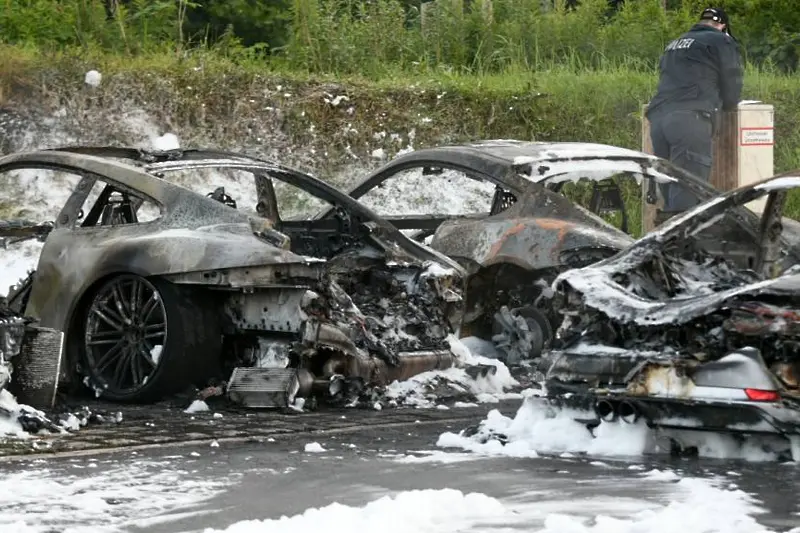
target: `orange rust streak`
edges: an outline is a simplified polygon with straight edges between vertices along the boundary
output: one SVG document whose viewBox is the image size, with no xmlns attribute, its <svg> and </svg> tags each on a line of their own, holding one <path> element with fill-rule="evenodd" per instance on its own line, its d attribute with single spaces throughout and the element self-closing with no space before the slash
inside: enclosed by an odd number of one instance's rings
<svg viewBox="0 0 800 533">
<path fill-rule="evenodd" d="M 527 220 L 546 230 L 554 231 L 558 231 L 558 241 L 564 240 L 567 232 L 576 225 L 573 223 L 557 219 L 545 218 L 533 218 Z M 509 238 L 523 231 L 526 227 L 526 222 L 519 222 L 505 232 L 491 248 L 488 254 L 488 258 L 493 258 L 498 254 L 505 243 Z"/>
<path fill-rule="evenodd" d="M 558 231 L 558 239 L 559 241 L 563 240 L 566 235 L 567 231 L 574 227 L 574 223 L 556 219 L 540 218 L 542 219 L 533 219 L 534 223 L 543 229 L 547 230 Z"/>
<path fill-rule="evenodd" d="M 493 244 L 488 254 L 488 257 L 491 258 L 498 254 L 500 250 L 505 243 L 508 238 L 519 233 L 525 229 L 525 224 L 521 222 L 515 225 L 508 230 L 499 238 L 497 242 Z"/>
</svg>

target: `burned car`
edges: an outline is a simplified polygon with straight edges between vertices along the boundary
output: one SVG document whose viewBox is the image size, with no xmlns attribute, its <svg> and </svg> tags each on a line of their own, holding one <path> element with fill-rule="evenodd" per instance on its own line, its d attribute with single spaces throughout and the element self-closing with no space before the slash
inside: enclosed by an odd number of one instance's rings
<svg viewBox="0 0 800 533">
<path fill-rule="evenodd" d="M 366 207 L 326 183 L 283 166 L 237 154 L 193 150 L 150 153 L 134 149 L 75 147 L 14 154 L 0 158 L 0 173 L 44 170 L 70 175 L 78 181 L 46 235 L 35 272 L 8 293 L 9 308 L 19 316 L 31 317 L 42 327 L 63 332 L 63 358 L 36 368 L 42 381 L 55 369 L 64 387 L 86 388 L 111 401 L 149 402 L 193 385 L 203 387 L 218 375 L 225 379 L 228 398 L 248 406 L 288 406 L 296 398 L 313 396 L 333 401 L 354 398 L 364 386 L 385 384 L 425 371 L 458 364 L 447 339 L 460 320 L 464 272 L 455 261 L 409 238 Z M 203 169 L 236 170 L 253 180 L 257 197 L 249 198 L 253 212 L 246 211 L 221 189 L 204 196 L 170 181 L 171 172 L 197 172 Z M 298 188 L 330 204 L 334 215 L 323 220 L 283 220 L 273 191 L 276 181 Z"/>
<path fill-rule="evenodd" d="M 500 357 L 508 364 L 536 358 L 545 351 L 561 318 L 549 305 L 549 286 L 559 273 L 610 257 L 634 243 L 633 223 L 641 214 L 629 212 L 624 201 L 624 178 L 651 187 L 658 183 L 679 182 L 703 200 L 719 194 L 713 187 L 661 159 L 645 153 L 599 144 L 562 142 L 542 143 L 507 140 L 495 140 L 468 144 L 424 149 L 402 155 L 381 167 L 350 189 L 348 194 L 369 206 L 378 206 L 401 197 L 417 198 L 415 202 L 393 207 L 402 213 L 386 213 L 386 219 L 418 240 L 429 242 L 431 247 L 458 261 L 468 273 L 465 313 L 460 332 L 461 337 L 474 336 L 495 342 Z M 452 197 L 464 191 L 473 191 L 470 202 Z M 731 241 L 724 253 L 736 253 L 739 245 Z M 571 190 L 582 184 L 583 202 Z M 331 210 L 320 215 L 322 219 L 335 216 Z M 747 224 L 749 220 L 736 220 L 734 224 Z M 708 246 L 717 247 L 717 241 L 709 241 Z"/>
<path fill-rule="evenodd" d="M 553 350 L 540 360 L 550 400 L 590 412 L 583 421 L 591 426 L 617 420 L 634 423 L 640 420 L 659 430 L 711 431 L 746 436 L 765 434 L 787 446 L 796 460 L 800 460 L 800 272 L 794 239 L 786 240 L 787 220 L 782 216 L 788 193 L 800 186 L 800 172 L 795 171 L 722 194 L 672 219 L 615 256 L 592 265 L 562 273 L 554 282 L 556 293 L 553 303 L 564 316 Z M 737 216 L 752 219 L 740 228 L 758 228 L 752 232 L 743 231 L 735 236 L 739 242 L 750 241 L 749 254 L 718 254 L 706 245 L 712 239 L 724 244 L 730 233 L 725 231 L 726 223 Z"/>
</svg>

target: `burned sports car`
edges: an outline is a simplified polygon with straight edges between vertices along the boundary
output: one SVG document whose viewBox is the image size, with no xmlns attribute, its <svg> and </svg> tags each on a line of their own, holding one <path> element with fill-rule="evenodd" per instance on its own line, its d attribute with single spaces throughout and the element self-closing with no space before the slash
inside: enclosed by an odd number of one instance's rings
<svg viewBox="0 0 800 533">
<path fill-rule="evenodd" d="M 413 232 L 413 237 L 430 243 L 431 247 L 458 261 L 468 272 L 465 313 L 460 336 L 477 336 L 495 342 L 500 356 L 508 365 L 542 355 L 561 319 L 549 305 L 549 286 L 559 273 L 613 256 L 633 243 L 631 220 L 638 219 L 640 212 L 629 213 L 623 200 L 624 178 L 648 186 L 647 192 L 658 183 L 677 182 L 690 189 L 698 198 L 707 199 L 719 194 L 713 187 L 663 160 L 648 154 L 607 145 L 565 142 L 547 143 L 498 140 L 424 149 L 399 156 L 372 173 L 348 192 L 367 205 L 385 204 L 387 200 L 418 195 L 416 203 L 401 207 L 403 215 L 387 215 L 387 219 L 400 229 Z M 449 197 L 441 191 L 454 193 L 473 191 L 469 202 Z M 572 193 L 578 182 L 585 182 L 583 206 Z M 736 254 L 741 244 L 746 250 L 749 244 L 730 241 L 724 253 Z M 733 233 L 739 232 L 738 225 L 752 222 L 747 219 L 735 219 Z M 714 249 L 720 245 L 713 239 L 706 244 Z M 320 215 L 324 218 L 333 216 L 333 211 Z"/>
<path fill-rule="evenodd" d="M 237 154 L 195 150 L 151 153 L 130 149 L 78 147 L 14 154 L 0 158 L 0 173 L 45 169 L 76 177 L 77 184 L 47 233 L 35 272 L 8 293 L 9 307 L 16 315 L 34 318 L 40 326 L 63 332 L 63 361 L 56 350 L 47 365 L 31 360 L 28 370 L 54 385 L 54 368 L 63 386 L 85 387 L 112 401 L 150 401 L 193 385 L 203 387 L 219 376 L 227 380 L 228 397 L 249 406 L 286 406 L 298 397 L 350 400 L 366 385 L 380 385 L 425 371 L 458 364 L 446 340 L 460 320 L 464 272 L 455 261 L 407 237 L 369 209 L 324 182 L 278 165 Z M 234 169 L 256 182 L 251 212 L 246 211 L 221 189 L 204 196 L 170 181 L 170 173 Z M 332 205 L 333 215 L 323 220 L 284 220 L 275 199 L 274 181 L 298 188 Z"/>
<path fill-rule="evenodd" d="M 795 459 L 800 461 L 800 277 L 796 248 L 786 244 L 783 211 L 788 192 L 800 186 L 800 172 L 793 172 L 728 192 L 670 220 L 617 255 L 596 264 L 562 273 L 556 280 L 554 304 L 565 318 L 557 333 L 556 349 L 540 360 L 550 399 L 592 412 L 584 421 L 590 425 L 617 420 L 632 423 L 642 419 L 651 427 L 666 430 L 698 430 L 733 433 L 738 435 L 769 434 L 790 447 Z M 707 248 L 709 240 L 716 239 L 725 247 L 727 222 L 734 217 L 750 218 L 754 232 L 736 234 L 738 242 L 750 241 L 750 254 L 721 254 Z M 760 201 L 764 212 L 757 214 Z"/>
</svg>

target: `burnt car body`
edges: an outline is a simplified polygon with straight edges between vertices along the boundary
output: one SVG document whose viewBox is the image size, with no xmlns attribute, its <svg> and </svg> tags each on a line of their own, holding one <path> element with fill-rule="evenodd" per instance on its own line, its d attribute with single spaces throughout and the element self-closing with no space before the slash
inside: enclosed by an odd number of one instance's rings
<svg viewBox="0 0 800 533">
<path fill-rule="evenodd" d="M 544 373 L 550 401 L 580 408 L 588 415 L 580 420 L 590 426 L 617 420 L 632 423 L 642 420 L 652 428 L 666 431 L 723 432 L 742 440 L 752 435 L 769 436 L 775 446 L 790 451 L 795 460 L 800 460 L 800 277 L 796 247 L 786 241 L 783 212 L 788 192 L 800 186 L 800 172 L 795 171 L 722 194 L 671 220 L 615 256 L 592 265 L 563 273 L 554 281 L 555 303 L 564 317 L 553 351 L 541 359 L 539 369 Z M 707 250 L 704 243 L 713 238 L 721 239 L 726 219 L 738 215 L 756 218 L 758 231 L 755 235 L 741 235 L 742 241 L 752 237 L 753 263 Z M 765 200 L 761 214 L 746 209 L 744 205 Z M 677 447 L 686 447 L 678 438 Z"/>
<path fill-rule="evenodd" d="M 5 297 L 0 297 L 0 391 L 8 390 L 22 401 L 51 408 L 55 401 L 55 387 L 63 343 L 63 334 L 59 330 L 43 327 L 33 318 L 20 313 L 12 292 L 12 297 L 10 301 Z M 49 224 L 41 224 L 27 220 L 0 220 L 0 246 L 5 249 L 17 243 L 32 239 L 44 239 L 53 227 Z M 0 402 L 0 415 L 17 415 L 6 410 L 5 402 Z M 24 423 L 25 413 L 21 413 L 20 417 Z"/>
<path fill-rule="evenodd" d="M 153 153 L 127 148 L 73 147 L 9 155 L 0 159 L 0 173 L 41 169 L 77 176 L 78 182 L 45 238 L 36 270 L 8 294 L 9 306 L 15 313 L 33 318 L 40 326 L 63 332 L 63 360 L 58 363 L 60 383 L 87 387 L 98 395 L 114 401 L 150 401 L 193 385 L 204 387 L 213 376 L 231 377 L 226 384 L 228 398 L 252 407 L 288 406 L 298 397 L 316 396 L 331 400 L 356 398 L 363 385 L 383 385 L 424 371 L 458 364 L 446 340 L 460 319 L 463 272 L 456 262 L 410 239 L 374 213 L 326 183 L 279 165 L 233 153 L 192 150 Z M 200 169 L 236 169 L 254 180 L 258 198 L 252 198 L 253 213 L 244 212 L 221 190 L 204 196 L 169 181 L 170 172 L 194 172 Z M 336 214 L 326 220 L 281 220 L 274 192 L 273 181 L 299 188 L 331 204 Z"/>
<path fill-rule="evenodd" d="M 425 213 L 386 217 L 398 228 L 415 232 L 415 239 L 429 238 L 431 247 L 458 261 L 468 272 L 465 313 L 460 332 L 461 337 L 474 335 L 495 342 L 500 356 L 508 365 L 536 358 L 545 351 L 561 318 L 549 305 L 549 287 L 559 273 L 610 257 L 634 243 L 629 227 L 629 221 L 619 177 L 630 178 L 641 184 L 680 183 L 702 200 L 717 196 L 718 190 L 664 160 L 644 153 L 602 144 L 562 142 L 546 143 L 497 140 L 468 144 L 424 149 L 402 155 L 382 166 L 349 190 L 350 195 L 363 201 L 403 173 L 416 169 L 430 181 L 425 185 L 440 191 L 435 180 L 447 180 L 450 171 L 494 187 L 485 189 L 489 207 L 480 212 L 432 213 L 425 207 Z M 743 261 L 753 260 L 748 241 L 734 238 L 743 228 L 752 228 L 755 221 L 744 213 L 730 219 L 732 237 L 723 242 L 713 238 L 705 243 L 708 248 L 727 255 L 741 255 Z M 585 207 L 567 196 L 569 185 L 586 181 L 590 193 Z M 608 221 L 611 216 L 618 220 L 616 226 Z M 320 217 L 333 216 L 329 211 Z"/>
</svg>

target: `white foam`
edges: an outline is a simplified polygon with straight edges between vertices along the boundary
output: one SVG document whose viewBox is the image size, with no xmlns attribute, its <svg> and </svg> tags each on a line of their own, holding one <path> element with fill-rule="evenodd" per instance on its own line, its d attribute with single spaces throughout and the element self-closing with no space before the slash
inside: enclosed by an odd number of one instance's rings
<svg viewBox="0 0 800 533">
<path fill-rule="evenodd" d="M 0 437 L 8 437 L 12 436 L 20 438 L 30 438 L 30 435 L 24 431 L 17 419 L 20 413 L 21 407 L 11 393 L 6 390 L 0 390 L 0 408 L 3 408 L 0 412 Z M 11 414 L 6 415 L 6 412 Z"/>
<path fill-rule="evenodd" d="M 166 133 L 162 135 L 153 139 L 152 138 L 153 148 L 157 150 L 164 151 L 175 150 L 180 149 L 180 142 L 177 136 L 173 133 Z"/>
<path fill-rule="evenodd" d="M 273 519 L 238 521 L 225 529 L 206 529 L 204 533 L 302 533 L 319 530 L 331 533 L 358 531 L 381 531 L 387 533 L 495 533 L 517 531 L 542 533 L 772 533 L 753 518 L 763 511 L 750 496 L 741 491 L 720 488 L 718 481 L 693 478 L 687 478 L 665 485 L 667 502 L 663 503 L 632 498 L 612 499 L 600 497 L 573 498 L 548 491 L 538 491 L 506 501 L 479 493 L 466 494 L 454 489 L 406 491 L 382 497 L 359 507 L 334 503 L 325 507 L 308 509 L 300 514 Z"/>
<path fill-rule="evenodd" d="M 421 169 L 412 169 L 399 173 L 363 196 L 358 200 L 379 214 L 385 216 L 403 214 L 452 214 L 489 213 L 495 187 L 491 183 L 474 180 L 457 171 L 447 170 L 438 175 L 423 175 Z"/>
<path fill-rule="evenodd" d="M 232 533 L 268 532 L 273 533 L 305 533 L 313 531 L 325 531 L 329 533 L 360 531 L 380 531 L 384 533 L 452 533 L 467 531 L 476 526 L 484 524 L 486 520 L 511 517 L 511 513 L 497 499 L 478 493 L 465 493 L 452 489 L 437 490 L 417 490 L 402 492 L 394 496 L 385 496 L 369 503 L 363 507 L 353 507 L 336 503 L 317 509 L 313 508 L 294 516 L 275 519 L 245 521 L 236 523 L 223 530 L 206 529 L 205 533 L 225 532 Z"/>
<path fill-rule="evenodd" d="M 600 426 L 596 439 L 586 427 L 574 421 L 573 417 L 580 415 L 577 411 L 552 411 L 543 407 L 541 401 L 535 398 L 525 398 L 514 419 L 502 415 L 498 410 L 492 410 L 481 424 L 479 433 L 470 437 L 449 432 L 442 434 L 437 441 L 437 446 L 462 448 L 480 454 L 520 457 L 536 457 L 540 453 L 584 452 L 593 455 L 639 455 L 647 448 L 648 434 L 646 426 L 634 425 L 630 426 L 612 425 Z M 505 435 L 509 441 L 504 445 L 490 436 L 499 434 Z"/>
<path fill-rule="evenodd" d="M 592 431 L 574 419 L 592 417 L 590 413 L 566 409 L 558 409 L 546 404 L 542 398 L 528 397 L 522 402 L 513 419 L 504 415 L 497 410 L 492 410 L 480 424 L 477 433 L 469 436 L 463 431 L 458 433 L 446 432 L 440 435 L 436 445 L 442 448 L 458 448 L 486 456 L 535 457 L 540 454 L 583 453 L 591 456 L 628 457 L 652 453 L 668 453 L 669 447 L 667 436 L 676 438 L 685 446 L 696 446 L 700 457 L 728 458 L 743 459 L 754 462 L 776 460 L 781 449 L 778 444 L 765 439 L 750 439 L 740 443 L 729 436 L 697 431 L 667 431 L 657 434 L 648 428 L 642 420 L 632 425 L 621 422 L 603 423 Z M 505 445 L 498 438 L 499 434 L 504 437 Z"/>
<path fill-rule="evenodd" d="M 395 381 L 388 385 L 385 393 L 386 397 L 400 404 L 427 408 L 436 406 L 438 398 L 434 392 L 436 388 L 443 385 L 456 393 L 470 396 L 480 403 L 495 403 L 510 396 L 507 390 L 519 385 L 518 381 L 512 376 L 507 366 L 500 361 L 475 354 L 460 340 L 451 334 L 447 339 L 451 349 L 458 360 L 460 366 L 447 369 L 424 372 L 401 382 Z M 469 375 L 463 365 L 476 365 L 478 364 L 496 367 L 496 373 L 474 378 Z M 519 397 L 518 393 L 511 397 Z"/>
<path fill-rule="evenodd" d="M 42 245 L 39 241 L 29 241 L 10 246 L 8 250 L 0 251 L 2 254 L 2 266 L 0 269 L 0 295 L 7 295 L 10 287 L 14 286 L 21 280 L 27 277 L 28 273 L 36 268 Z"/>
<path fill-rule="evenodd" d="M 413 464 L 424 463 L 442 463 L 446 464 L 463 462 L 468 461 L 473 461 L 480 458 L 476 455 L 467 453 L 451 453 L 438 450 L 430 451 L 421 450 L 399 455 L 393 458 L 396 462 Z"/>
<path fill-rule="evenodd" d="M 232 481 L 231 477 L 203 476 L 194 478 L 168 461 L 149 462 L 145 461 L 134 461 L 119 465 L 89 459 L 74 462 L 71 466 L 75 473 L 33 467 L 18 471 L 6 471 L 0 478 L 0 530 L 4 533 L 42 533 L 52 531 L 118 531 L 135 524 L 143 526 L 160 522 L 159 514 L 178 509 L 189 510 L 193 506 L 218 494 Z"/>
<path fill-rule="evenodd" d="M 307 453 L 322 453 L 327 451 L 320 443 L 316 442 L 306 443 L 303 450 Z"/>
<path fill-rule="evenodd" d="M 102 74 L 96 70 L 91 70 L 86 73 L 84 79 L 84 83 L 92 87 L 97 87 L 101 84 L 102 78 Z"/>
<path fill-rule="evenodd" d="M 210 408 L 205 401 L 196 399 L 183 411 L 186 413 L 190 413 L 205 412 L 210 411 Z"/>
<path fill-rule="evenodd" d="M 654 469 L 649 471 L 642 474 L 642 476 L 648 479 L 662 481 L 674 481 L 680 479 L 680 476 L 672 470 L 662 470 Z"/>
</svg>

